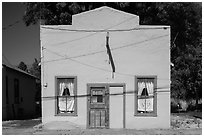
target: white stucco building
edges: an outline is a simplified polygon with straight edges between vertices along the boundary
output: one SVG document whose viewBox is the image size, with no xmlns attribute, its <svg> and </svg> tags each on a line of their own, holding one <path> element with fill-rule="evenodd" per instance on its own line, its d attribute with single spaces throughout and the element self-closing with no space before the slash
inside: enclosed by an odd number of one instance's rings
<svg viewBox="0 0 204 137">
<path fill-rule="evenodd" d="M 60 129 L 60 124 L 65 123 L 82 128 L 133 128 L 137 129 L 152 128 L 170 128 L 170 26 L 140 25 L 138 16 L 104 6 L 96 9 L 78 14 L 72 16 L 72 25 L 41 25 L 40 37 L 41 39 L 42 69 L 42 120 L 45 125 L 51 123 L 57 123 Z"/>
</svg>

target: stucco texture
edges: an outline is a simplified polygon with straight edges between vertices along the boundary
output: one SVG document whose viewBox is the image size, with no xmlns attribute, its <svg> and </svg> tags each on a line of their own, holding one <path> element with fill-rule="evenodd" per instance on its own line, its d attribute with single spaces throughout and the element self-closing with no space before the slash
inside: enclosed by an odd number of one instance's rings
<svg viewBox="0 0 204 137">
<path fill-rule="evenodd" d="M 55 76 L 77 76 L 77 95 L 83 95 L 87 94 L 87 83 L 125 83 L 126 87 L 126 92 L 132 92 L 132 94 L 127 94 L 125 98 L 125 128 L 132 128 L 140 129 L 145 128 L 170 128 L 170 26 L 139 25 L 139 17 L 131 14 L 120 11 L 107 7 L 101 7 L 101 8 L 86 12 L 74 15 L 72 25 L 41 25 L 41 33 L 40 33 L 42 52 L 42 83 L 43 85 L 47 83 L 47 87 L 42 88 L 42 119 L 43 123 L 48 123 L 54 121 L 68 121 L 86 129 L 87 123 L 87 98 L 85 97 L 77 98 L 77 116 L 55 116 L 55 111 L 56 107 L 54 98 L 44 99 L 44 97 L 52 97 L 56 95 Z M 157 76 L 157 114 L 155 117 L 147 116 L 134 116 L 135 106 L 135 76 L 142 76 Z M 89 32 L 58 30 L 62 29 L 81 30 L 97 30 L 110 29 L 112 30 L 137 28 L 136 30 L 122 31 L 109 31 L 109 43 L 115 65 L 116 71 L 114 74 L 114 78 L 112 78 L 112 70 L 107 53 L 106 44 L 106 38 L 107 32 Z M 108 103 L 112 106 L 117 106 L 119 99 L 113 99 Z M 114 122 L 110 124 L 112 128 L 123 127 Z M 110 113 L 110 118 L 118 116 L 114 113 Z M 110 107 L 110 112 L 113 112 L 114 107 Z M 119 114 L 120 119 L 121 119 L 121 115 Z M 110 122 L 115 120 L 110 120 Z"/>
</svg>

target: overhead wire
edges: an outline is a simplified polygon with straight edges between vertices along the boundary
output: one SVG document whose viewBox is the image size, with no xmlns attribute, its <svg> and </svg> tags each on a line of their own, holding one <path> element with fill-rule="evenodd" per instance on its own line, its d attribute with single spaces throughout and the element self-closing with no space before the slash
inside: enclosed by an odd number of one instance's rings
<svg viewBox="0 0 204 137">
<path fill-rule="evenodd" d="M 112 31 L 129 31 L 143 29 L 156 29 L 154 28 L 138 28 L 126 29 L 110 30 L 109 29 L 111 28 L 119 25 L 130 20 L 134 19 L 134 17 L 132 17 L 117 24 L 105 29 L 97 30 L 79 30 L 63 29 L 57 28 L 55 29 L 66 31 L 87 32 L 95 32 L 91 34 L 83 37 L 71 40 L 72 41 L 61 42 L 61 44 L 63 44 L 75 41 L 80 40 L 84 38 L 86 38 L 101 32 Z M 52 62 L 61 60 L 65 60 L 69 59 L 70 60 L 86 66 L 88 66 L 97 69 L 105 71 L 111 72 L 111 71 L 101 68 L 90 65 L 73 59 L 74 58 L 82 57 L 96 54 L 104 52 L 106 52 L 106 50 L 94 52 L 80 55 L 71 57 L 69 57 L 66 55 L 62 55 L 53 51 L 50 50 L 46 48 L 43 49 L 47 49 L 46 50 L 53 53 L 59 56 L 63 57 L 63 58 L 52 60 L 44 61 L 44 63 Z M 120 49 L 126 47 L 135 46 L 135 44 L 139 44 L 148 41 L 163 37 L 167 36 L 169 35 L 165 35 L 157 37 L 151 39 L 138 42 L 125 45 L 120 47 L 113 48 L 110 50 L 115 50 Z M 121 73 L 116 72 L 116 74 L 124 75 L 133 77 L 132 76 L 134 75 L 132 75 Z M 157 27 L 157 29 L 167 29 L 167 27 Z M 54 28 L 47 27 L 41 27 L 43 28 L 52 29 Z"/>
<path fill-rule="evenodd" d="M 117 26 L 123 23 L 124 22 L 122 22 L 118 24 L 110 27 L 106 29 L 100 30 L 80 30 L 64 29 L 56 28 L 42 27 L 43 28 L 47 29 L 51 29 L 63 31 L 80 32 L 95 32 L 86 36 L 75 39 L 68 41 L 59 43 L 62 44 L 60 45 L 64 44 L 80 40 L 94 35 L 101 32 L 106 32 L 108 31 L 113 32 L 117 31 L 120 32 L 128 31 L 139 30 L 144 29 L 142 30 L 149 29 L 154 29 L 156 28 L 137 28 L 125 29 L 111 30 L 107 30 L 113 27 Z M 106 52 L 105 50 L 101 51 L 94 52 L 80 55 L 71 57 L 67 57 L 66 55 L 62 55 L 56 52 L 50 50 L 46 48 L 43 48 L 47 51 L 62 57 L 64 57 L 63 59 L 53 60 L 48 61 L 44 61 L 44 63 L 49 62 L 57 61 L 61 60 L 65 60 L 68 59 L 77 63 L 90 67 L 100 70 L 106 71 L 109 72 L 113 72 L 110 70 L 108 70 L 94 66 L 72 59 L 75 58 L 82 57 L 96 54 L 104 52 Z M 125 47 L 136 46 L 133 44 L 138 44 L 155 39 L 167 36 L 168 35 L 163 35 L 165 36 L 162 36 L 148 40 L 143 41 L 129 44 L 121 46 L 121 47 L 113 48 L 110 50 L 115 50 L 120 49 Z M 134 91 L 126 91 L 125 93 L 121 93 L 107 94 L 107 95 L 111 96 L 116 95 L 131 94 L 136 92 Z M 85 97 L 90 96 L 89 94 L 85 94 L 83 95 L 75 95 L 70 97 L 78 98 L 81 97 Z M 116 72 L 116 74 L 128 76 L 135 77 L 135 75 L 129 74 L 119 73 L 121 72 Z M 45 96 L 47 97 L 42 97 L 42 99 L 50 99 L 58 97 L 56 96 Z M 158 28 L 155 29 L 166 29 L 165 27 L 158 27 Z M 170 92 L 170 90 L 163 90 L 162 92 Z M 165 89 L 163 88 L 156 88 L 159 89 Z M 162 91 L 155 91 L 157 92 L 161 92 Z M 168 79 L 164 79 L 162 80 L 166 80 Z M 128 21 L 127 19 L 125 22 Z M 168 88 L 170 87 L 165 87 Z"/>
<path fill-rule="evenodd" d="M 100 32 L 96 32 L 92 33 L 88 35 L 74 39 L 67 41 L 62 42 L 53 44 L 54 45 L 62 45 L 76 41 L 89 37 L 90 37 L 99 33 Z M 108 30 L 109 29 L 120 25 L 124 23 L 133 19 L 135 19 L 135 17 L 130 17 L 132 18 L 129 18 L 117 24 L 111 26 L 103 30 Z"/>
<path fill-rule="evenodd" d="M 5 27 L 2 28 L 2 30 L 5 30 L 11 27 L 12 27 L 20 22 L 22 20 L 18 20 L 14 22 L 15 23 L 10 24 Z"/>
<path fill-rule="evenodd" d="M 74 62 L 76 62 L 85 66 L 91 67 L 99 70 L 110 72 L 113 72 L 102 68 L 101 68 L 87 64 L 73 59 L 72 58 L 68 58 L 66 55 L 62 55 L 56 52 L 50 50 L 46 48 L 45 47 L 46 51 L 47 51 L 56 55 L 61 56 L 59 57 L 64 57 Z M 46 62 L 46 61 L 45 60 L 45 62 Z"/>
<path fill-rule="evenodd" d="M 118 93 L 106 93 L 105 96 L 114 96 L 127 95 L 134 94 L 137 92 L 133 90 L 129 90 L 124 92 Z M 171 91 L 167 89 L 171 87 L 167 86 L 164 86 L 166 87 L 160 87 L 154 88 L 156 94 L 157 93 L 165 93 L 165 92 L 169 93 Z M 80 95 L 71 95 L 70 98 L 78 98 L 89 97 L 92 95 L 88 94 L 82 94 Z M 57 96 L 57 95 L 55 96 L 43 96 L 42 99 L 45 100 L 54 99 L 58 99 L 56 98 L 61 96 Z M 83 93 L 85 93 L 84 91 Z"/>
<path fill-rule="evenodd" d="M 92 52 L 88 53 L 75 56 L 69 57 L 65 56 L 67 57 L 64 56 L 63 58 L 51 60 L 45 61 L 43 62 L 45 63 L 57 61 L 70 59 L 82 57 L 93 55 L 100 53 L 106 52 L 106 50 L 102 50 L 100 51 Z M 156 37 L 146 40 L 144 40 L 142 41 L 129 44 L 114 48 L 111 48 L 111 50 L 117 50 L 123 48 L 134 46 L 135 47 L 140 45 L 137 45 L 148 41 L 149 41 L 157 39 L 168 36 L 169 34 L 165 35 L 164 35 Z M 47 50 L 52 52 L 54 52 L 50 50 L 46 48 L 44 48 Z"/>
<path fill-rule="evenodd" d="M 98 67 L 88 64 L 82 62 L 74 59 L 72 58 L 67 57 L 66 55 L 62 55 L 56 52 L 49 50 L 51 49 L 43 48 L 47 50 L 45 51 L 47 51 L 54 54 L 59 56 L 62 57 L 66 57 L 66 59 L 68 59 L 79 64 L 93 68 L 95 68 L 95 69 L 104 71 L 108 72 L 112 72 L 113 71 L 109 70 Z M 135 77 L 135 75 L 131 74 L 121 73 L 123 72 L 117 72 L 117 71 L 114 73 L 121 75 L 131 77 Z M 171 79 L 163 79 L 157 78 L 161 80 L 165 80 L 169 81 Z"/>
<path fill-rule="evenodd" d="M 58 30 L 63 31 L 78 32 L 108 32 L 106 31 L 111 32 L 123 32 L 128 31 L 143 30 L 158 29 L 167 29 L 167 27 L 137 27 L 126 29 L 106 29 L 92 30 L 78 29 L 68 29 L 60 28 L 46 27 L 41 27 L 45 29 Z"/>
</svg>

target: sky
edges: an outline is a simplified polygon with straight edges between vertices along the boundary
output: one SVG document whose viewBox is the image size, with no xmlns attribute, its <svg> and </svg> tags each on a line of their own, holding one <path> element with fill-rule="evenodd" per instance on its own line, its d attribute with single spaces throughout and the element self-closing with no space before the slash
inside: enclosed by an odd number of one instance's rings
<svg viewBox="0 0 204 137">
<path fill-rule="evenodd" d="M 24 23 L 22 19 L 26 8 L 24 4 L 20 2 L 3 2 L 2 5 L 2 28 L 6 27 L 4 28 L 6 29 L 2 29 L 2 59 L 7 60 L 10 64 L 15 66 L 19 64 L 22 60 L 28 66 L 32 64 L 33 63 L 35 58 L 40 59 L 40 50 L 39 35 L 40 37 L 39 28 L 39 24 L 27 26 Z M 14 24 L 17 21 L 19 21 L 19 23 Z M 13 24 L 15 25 L 10 26 L 8 26 L 12 24 Z"/>
</svg>

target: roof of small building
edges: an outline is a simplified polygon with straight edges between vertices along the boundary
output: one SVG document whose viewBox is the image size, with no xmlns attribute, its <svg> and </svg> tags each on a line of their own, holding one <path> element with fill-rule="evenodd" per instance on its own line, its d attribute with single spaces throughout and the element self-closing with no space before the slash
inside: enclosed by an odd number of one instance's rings
<svg viewBox="0 0 204 137">
<path fill-rule="evenodd" d="M 2 66 L 4 66 L 5 67 L 13 70 L 21 73 L 22 74 L 33 77 L 33 78 L 38 79 L 39 79 L 39 78 L 29 73 L 18 68 L 14 66 L 13 66 L 7 62 L 3 60 L 2 61 Z"/>
</svg>

